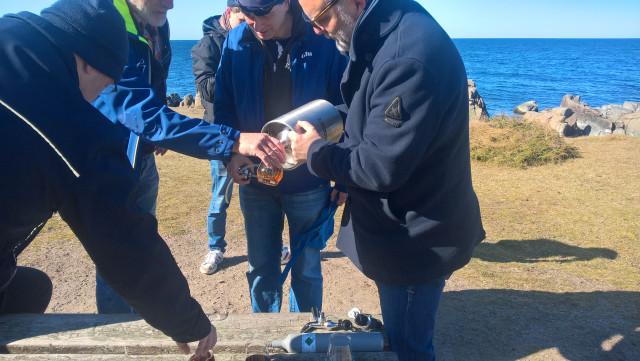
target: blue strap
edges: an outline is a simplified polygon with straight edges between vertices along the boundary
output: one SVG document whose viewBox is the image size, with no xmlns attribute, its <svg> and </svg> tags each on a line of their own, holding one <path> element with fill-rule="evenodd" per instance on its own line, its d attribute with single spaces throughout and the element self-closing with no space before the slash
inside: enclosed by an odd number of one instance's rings
<svg viewBox="0 0 640 361">
<path fill-rule="evenodd" d="M 296 245 L 296 241 L 300 240 L 289 261 L 286 265 L 279 278 L 278 281 L 281 286 L 285 281 L 292 266 L 311 240 L 320 234 L 323 227 L 329 219 L 333 217 L 338 207 L 336 202 L 339 196 L 336 196 L 322 211 L 317 220 L 307 229 L 299 234 L 291 243 Z"/>
</svg>

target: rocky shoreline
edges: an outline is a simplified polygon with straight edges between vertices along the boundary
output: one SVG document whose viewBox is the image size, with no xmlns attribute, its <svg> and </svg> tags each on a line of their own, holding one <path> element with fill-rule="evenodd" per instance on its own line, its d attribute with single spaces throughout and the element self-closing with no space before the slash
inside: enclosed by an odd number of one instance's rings
<svg viewBox="0 0 640 361">
<path fill-rule="evenodd" d="M 533 101 L 522 104 L 514 109 L 514 114 L 520 115 L 524 119 L 538 122 L 566 137 L 587 136 L 595 136 L 616 134 L 640 137 L 640 103 L 627 101 L 621 105 L 617 104 L 605 105 L 601 107 L 592 107 L 581 101 L 579 95 L 564 95 L 560 107 L 549 109 L 538 112 L 537 104 Z"/>
<path fill-rule="evenodd" d="M 523 119 L 540 123 L 564 137 L 593 136 L 616 134 L 640 137 L 640 103 L 636 102 L 626 101 L 622 104 L 611 104 L 600 107 L 592 107 L 581 101 L 580 96 L 567 94 L 562 98 L 560 106 L 555 108 L 549 108 L 539 111 L 536 100 L 529 101 L 519 105 L 513 111 L 514 115 Z M 470 122 L 483 121 L 490 117 L 487 111 L 485 102 L 478 92 L 474 80 L 468 79 L 469 105 L 469 112 Z M 171 107 L 202 107 L 200 94 L 186 94 L 183 100 L 178 94 L 172 93 L 167 98 L 167 105 Z"/>
<path fill-rule="evenodd" d="M 539 112 L 537 102 L 533 100 L 519 105 L 513 110 L 513 114 L 526 120 L 538 122 L 565 137 L 590 136 L 596 136 L 612 134 L 616 134 L 640 137 L 640 103 L 627 101 L 621 105 L 617 104 L 605 105 L 601 107 L 592 107 L 581 101 L 580 95 L 567 95 L 563 97 L 559 107 L 545 109 Z M 481 121 L 489 118 L 484 101 L 478 92 L 474 82 L 468 79 L 470 121 Z"/>
</svg>

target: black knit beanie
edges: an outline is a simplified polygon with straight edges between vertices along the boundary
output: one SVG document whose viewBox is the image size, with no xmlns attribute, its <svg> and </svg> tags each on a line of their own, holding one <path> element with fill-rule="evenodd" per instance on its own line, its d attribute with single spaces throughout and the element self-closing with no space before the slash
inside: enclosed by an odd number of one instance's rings
<svg viewBox="0 0 640 361">
<path fill-rule="evenodd" d="M 40 15 L 69 36 L 69 44 L 72 51 L 94 68 L 117 82 L 122 76 L 128 55 L 128 37 L 123 18 L 113 4 L 113 0 L 58 0 L 50 7 L 43 10 Z"/>
</svg>

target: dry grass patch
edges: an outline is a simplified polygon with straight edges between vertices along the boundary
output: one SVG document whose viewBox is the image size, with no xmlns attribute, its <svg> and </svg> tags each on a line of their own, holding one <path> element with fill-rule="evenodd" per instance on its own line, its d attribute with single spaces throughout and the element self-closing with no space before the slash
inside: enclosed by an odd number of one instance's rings
<svg viewBox="0 0 640 361">
<path fill-rule="evenodd" d="M 506 116 L 492 118 L 485 122 L 474 122 L 470 126 L 471 158 L 477 161 L 519 168 L 524 168 L 552 163 L 558 163 L 568 159 L 579 157 L 579 152 L 577 148 L 567 144 L 558 134 L 547 129 L 537 123 Z"/>
</svg>

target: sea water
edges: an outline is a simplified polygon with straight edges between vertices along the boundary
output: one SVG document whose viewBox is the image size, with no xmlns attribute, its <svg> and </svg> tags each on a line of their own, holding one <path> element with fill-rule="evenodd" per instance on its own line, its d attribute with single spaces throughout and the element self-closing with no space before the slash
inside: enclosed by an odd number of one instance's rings
<svg viewBox="0 0 640 361">
<path fill-rule="evenodd" d="M 600 106 L 608 104 L 621 104 L 625 101 L 640 102 L 640 39 L 453 39 L 463 59 L 469 79 L 474 79 L 479 93 L 483 98 L 491 115 L 502 113 L 510 114 L 517 105 L 532 100 L 537 101 L 540 109 L 560 106 L 562 97 L 567 94 L 580 95 L 582 101 L 592 106 Z M 177 93 L 182 97 L 189 93 L 195 95 L 195 88 L 190 49 L 196 44 L 196 40 L 172 40 L 173 58 L 167 83 L 169 93 Z"/>
</svg>

